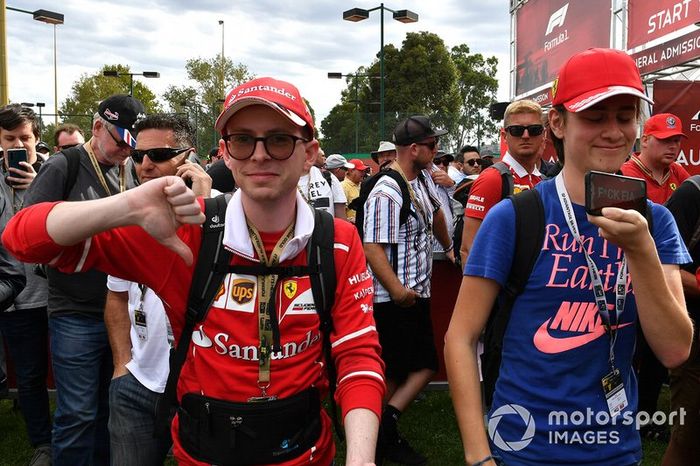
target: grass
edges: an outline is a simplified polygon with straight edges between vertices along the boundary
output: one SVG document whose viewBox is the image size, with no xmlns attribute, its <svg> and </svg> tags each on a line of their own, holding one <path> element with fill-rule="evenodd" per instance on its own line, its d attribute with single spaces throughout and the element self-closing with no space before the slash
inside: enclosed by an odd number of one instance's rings
<svg viewBox="0 0 700 466">
<path fill-rule="evenodd" d="M 430 465 L 438 466 L 463 465 L 461 442 L 450 397 L 448 391 L 428 391 L 425 399 L 415 403 L 402 418 L 401 431 L 416 449 L 430 458 Z M 21 413 L 15 408 L 12 400 L 0 400 L 0 466 L 20 466 L 28 464 L 32 454 L 32 450 L 28 442 Z M 655 466 L 660 464 L 666 447 L 664 442 L 645 440 L 643 444 L 644 454 L 643 466 Z M 660 402 L 660 406 L 668 406 L 668 390 L 665 386 Z M 338 465 L 343 465 L 344 446 L 339 444 Z M 174 465 L 174 461 L 170 460 L 165 464 Z M 392 463 L 384 463 L 388 466 Z"/>
</svg>

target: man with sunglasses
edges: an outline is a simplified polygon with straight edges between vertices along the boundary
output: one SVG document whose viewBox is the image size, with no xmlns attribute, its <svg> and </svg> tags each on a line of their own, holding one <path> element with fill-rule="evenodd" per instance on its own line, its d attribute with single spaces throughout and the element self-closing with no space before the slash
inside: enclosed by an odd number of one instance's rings
<svg viewBox="0 0 700 466">
<path fill-rule="evenodd" d="M 174 455 L 182 465 L 227 464 L 237 460 L 236 452 L 253 450 L 258 455 L 271 455 L 270 448 L 260 451 L 266 435 L 275 430 L 277 459 L 250 462 L 291 466 L 332 464 L 335 451 L 330 418 L 321 408 L 316 393 L 322 398 L 329 386 L 322 351 L 322 338 L 309 275 L 280 278 L 278 288 L 271 283 L 273 276 L 229 272 L 204 321 L 197 324 L 178 385 L 178 400 L 196 402 L 200 407 L 173 419 Z M 114 197 L 81 203 L 42 204 L 25 210 L 27 216 L 5 231 L 8 248 L 23 257 L 27 254 L 69 272 L 94 267 L 143 284 L 154 290 L 164 302 L 176 339 L 182 331 L 195 258 L 202 244 L 203 201 L 193 194 L 179 177 L 160 177 Z M 223 246 L 231 251 L 231 266 L 259 266 L 261 262 L 286 268 L 307 265 L 307 246 L 314 229 L 315 215 L 296 188 L 305 165 L 313 163 L 318 149 L 311 115 L 296 86 L 270 78 L 257 78 L 231 90 L 216 124 L 226 163 L 240 187 L 230 200 L 224 219 Z M 346 466 L 369 466 L 372 462 L 385 386 L 372 308 L 372 285 L 356 229 L 347 222 L 334 221 L 333 252 L 337 278 L 329 347 L 337 370 L 337 397 L 347 440 Z M 220 411 L 257 411 L 268 428 L 257 427 L 252 437 L 242 417 L 234 417 L 222 428 Z M 192 445 L 193 437 L 210 441 L 216 432 L 216 448 L 198 452 Z M 274 318 L 279 330 L 278 337 L 268 335 Z M 33 224 L 31 235 L 20 224 L 26 220 Z M 208 409 L 216 426 L 209 432 Z M 273 409 L 280 404 L 286 405 L 286 411 Z"/>
<path fill-rule="evenodd" d="M 446 134 L 446 130 L 435 130 L 426 116 L 414 115 L 398 123 L 394 131 L 397 159 L 387 167 L 391 173 L 378 179 L 364 204 L 364 249 L 373 276 L 374 292 L 374 309 L 387 375 L 388 389 L 377 448 L 377 464 L 381 465 L 384 459 L 407 465 L 420 465 L 427 461 L 426 457 L 414 450 L 398 431 L 398 419 L 428 383 L 438 367 L 437 354 L 434 343 L 430 307 L 433 244 L 436 238 L 450 257 L 452 253 L 451 243 L 430 170 L 438 150 L 439 136 Z M 401 212 L 406 210 L 404 192 L 408 192 L 410 214 L 402 221 Z"/>
<path fill-rule="evenodd" d="M 169 433 L 155 436 L 156 406 L 162 396 L 169 372 L 169 356 L 174 337 L 162 303 L 153 290 L 139 283 L 109 276 L 107 283 L 108 291 L 104 317 L 114 361 L 114 372 L 109 391 L 109 424 L 112 465 L 162 465 L 172 442 Z M 212 181 L 200 164 L 188 158 L 196 158 L 194 151 L 195 130 L 185 117 L 171 114 L 153 114 L 136 122 L 135 129 L 137 134 L 136 147 L 131 156 L 140 185 L 165 176 L 177 176 L 185 180 L 196 196 L 210 197 Z"/>
<path fill-rule="evenodd" d="M 509 170 L 513 180 L 513 194 L 532 188 L 543 178 L 538 168 L 539 152 L 544 140 L 544 127 L 542 123 L 542 110 L 539 104 L 531 100 L 519 100 L 507 106 L 504 116 L 504 126 L 501 130 L 501 134 L 505 139 L 508 149 L 502 160 Z M 475 236 L 483 220 L 490 209 L 503 198 L 503 178 L 501 172 L 496 168 L 491 167 L 482 171 L 471 187 L 464 214 L 464 226 L 462 235 L 461 254 L 462 263 L 465 264 Z"/>
<path fill-rule="evenodd" d="M 103 318 L 105 305 L 107 276 L 104 272 L 79 270 L 79 274 L 67 274 L 50 267 L 47 271 L 49 286 L 48 309 L 53 372 L 57 390 L 57 405 L 54 417 L 52 452 L 54 465 L 108 465 L 110 461 L 108 428 L 108 389 L 113 369 L 111 351 Z M 26 206 L 49 201 L 98 199 L 120 193 L 135 185 L 131 172 L 124 164 L 135 146 L 134 124 L 145 114 L 143 104 L 129 95 L 114 95 L 100 102 L 92 124 L 92 138 L 84 144 L 65 149 L 49 158 L 44 164 L 25 197 Z"/>
<path fill-rule="evenodd" d="M 84 144 L 85 143 L 84 134 L 80 127 L 71 123 L 64 123 L 55 128 L 54 135 L 54 145 L 53 149 L 54 153 L 73 147 Z"/>
</svg>

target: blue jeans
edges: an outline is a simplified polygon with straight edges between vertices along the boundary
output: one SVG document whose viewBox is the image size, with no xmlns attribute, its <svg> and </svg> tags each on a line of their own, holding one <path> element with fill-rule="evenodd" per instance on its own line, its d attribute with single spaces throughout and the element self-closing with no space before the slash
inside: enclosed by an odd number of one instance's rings
<svg viewBox="0 0 700 466">
<path fill-rule="evenodd" d="M 45 307 L 31 309 L 26 309 L 9 312 L 0 312 L 0 330 L 6 342 L 8 350 L 8 355 L 14 362 L 18 393 L 19 405 L 24 418 L 30 443 L 34 447 L 51 443 L 51 426 L 49 402 L 47 388 L 48 362 L 48 341 L 47 312 Z"/>
<path fill-rule="evenodd" d="M 111 451 L 112 465 L 127 466 L 158 466 L 162 465 L 170 448 L 172 441 L 168 432 L 167 438 L 154 436 L 156 404 L 162 394 L 151 391 L 140 383 L 131 373 L 112 380 L 109 390 L 110 416 L 109 421 L 109 428 L 111 440 Z"/>
<path fill-rule="evenodd" d="M 57 405 L 54 417 L 52 453 L 54 466 L 106 466 L 110 464 L 109 437 L 107 426 L 109 412 L 108 401 L 108 389 L 113 370 L 112 357 L 104 322 L 96 318 L 75 314 L 63 314 L 49 317 L 49 325 L 54 376 L 57 392 Z"/>
</svg>

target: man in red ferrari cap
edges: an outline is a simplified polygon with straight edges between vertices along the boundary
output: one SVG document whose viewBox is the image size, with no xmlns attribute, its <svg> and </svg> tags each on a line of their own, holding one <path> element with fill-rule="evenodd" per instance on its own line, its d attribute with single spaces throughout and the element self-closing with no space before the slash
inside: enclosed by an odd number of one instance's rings
<svg viewBox="0 0 700 466">
<path fill-rule="evenodd" d="M 237 464 L 246 457 L 246 464 L 330 465 L 335 453 L 330 419 L 318 402 L 329 390 L 319 320 L 308 274 L 288 277 L 243 274 L 229 271 L 205 319 L 196 326 L 178 384 L 179 409 L 172 425 L 175 455 L 180 465 Z M 9 251 L 30 262 L 47 262 L 65 272 L 99 268 L 111 274 L 146 285 L 162 298 L 177 342 L 182 332 L 186 305 L 193 274 L 193 261 L 199 253 L 202 240 L 203 201 L 196 198 L 179 177 L 162 177 L 110 198 L 87 202 L 39 204 L 25 209 L 3 236 Z M 298 90 L 292 84 L 270 78 L 258 78 L 230 90 L 217 123 L 226 166 L 231 170 L 239 188 L 229 202 L 224 219 L 223 247 L 231 252 L 231 266 L 295 266 L 303 270 L 307 262 L 307 246 L 314 228 L 315 214 L 296 189 L 305 164 L 312 163 L 320 146 L 314 136 L 313 120 Z M 330 349 L 337 373 L 336 399 L 339 403 L 347 441 L 346 465 L 372 465 L 385 383 L 372 307 L 372 280 L 366 268 L 362 245 L 353 225 L 339 220 L 334 222 L 334 257 L 337 279 L 330 333 Z"/>
<path fill-rule="evenodd" d="M 513 198 L 540 200 L 542 219 L 529 218 L 517 223 L 513 200 L 503 200 L 488 212 L 475 238 L 446 338 L 445 355 L 448 377 L 464 447 L 466 464 L 472 466 L 557 464 L 599 466 L 640 464 L 642 452 L 637 424 L 637 387 L 632 361 L 638 325 L 658 358 L 667 367 L 679 366 L 688 358 L 693 329 L 684 304 L 679 266 L 691 260 L 672 217 L 665 207 L 647 202 L 654 228 L 650 233 L 645 217 L 635 210 L 604 208 L 600 217 L 585 213 L 585 175 L 592 170 L 614 174 L 620 169 L 635 141 L 640 107 L 646 98 L 635 61 L 621 50 L 590 49 L 572 56 L 562 67 L 552 89 L 552 108 L 548 113 L 551 135 L 563 170 L 553 179 L 546 180 Z M 503 290 L 515 260 L 516 235 L 539 230 L 543 241 L 535 250 L 532 269 L 521 292 L 514 299 L 501 341 L 502 350 L 485 430 L 476 350 L 479 338 L 490 317 L 496 298 L 511 299 Z"/>
<path fill-rule="evenodd" d="M 362 160 L 358 159 L 353 159 L 348 163 L 353 165 L 353 167 L 347 171 L 345 178 L 341 183 L 343 189 L 347 200 L 347 205 L 348 205 L 359 196 L 360 188 L 360 184 L 367 175 L 370 167 L 366 166 Z M 346 216 L 348 221 L 355 223 L 356 212 L 352 209 L 346 208 Z"/>
<path fill-rule="evenodd" d="M 689 175 L 689 174 L 676 160 L 680 152 L 682 138 L 688 138 L 683 132 L 682 123 L 678 116 L 668 113 L 653 115 L 646 121 L 641 139 L 641 152 L 632 156 L 620 169 L 624 175 L 645 179 L 647 186 L 647 197 L 654 202 L 661 204 L 665 203 L 672 194 Z"/>
</svg>

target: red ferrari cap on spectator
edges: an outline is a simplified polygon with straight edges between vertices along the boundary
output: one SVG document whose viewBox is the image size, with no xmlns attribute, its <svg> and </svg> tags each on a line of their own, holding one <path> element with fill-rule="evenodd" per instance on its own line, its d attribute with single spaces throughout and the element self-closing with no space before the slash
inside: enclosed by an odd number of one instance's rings
<svg viewBox="0 0 700 466">
<path fill-rule="evenodd" d="M 584 110 L 610 97 L 618 95 L 632 95 L 653 103 L 652 99 L 645 95 L 639 71 L 633 59 L 623 51 L 613 49 L 597 48 L 590 48 L 571 57 L 562 67 L 551 89 L 553 105 L 563 105 L 568 111 L 577 112 Z"/>
<path fill-rule="evenodd" d="M 366 171 L 369 167 L 364 164 L 361 159 L 352 159 L 348 162 L 352 164 L 353 164 L 355 169 L 362 171 Z"/>
<path fill-rule="evenodd" d="M 231 90 L 227 95 L 224 105 L 224 109 L 217 119 L 215 126 L 216 130 L 222 133 L 228 119 L 241 109 L 251 105 L 265 105 L 275 110 L 295 124 L 300 127 L 308 127 L 311 135 L 313 135 L 314 129 L 313 119 L 298 89 L 290 83 L 268 77 L 262 77 L 247 82 Z"/>
<path fill-rule="evenodd" d="M 687 138 L 687 135 L 682 132 L 682 122 L 678 116 L 668 113 L 663 113 L 661 114 L 653 115 L 645 122 L 643 135 L 651 135 L 659 139 L 665 139 L 679 135 Z"/>
</svg>

